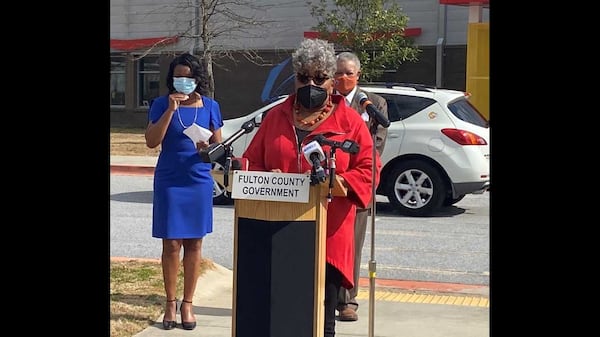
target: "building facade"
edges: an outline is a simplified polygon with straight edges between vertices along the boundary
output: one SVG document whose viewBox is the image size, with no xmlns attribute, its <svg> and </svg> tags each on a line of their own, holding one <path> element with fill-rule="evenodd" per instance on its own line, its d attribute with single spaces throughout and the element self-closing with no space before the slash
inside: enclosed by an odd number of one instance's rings
<svg viewBox="0 0 600 337">
<path fill-rule="evenodd" d="M 187 37 L 197 35 L 193 23 L 198 20 L 201 13 L 196 6 L 201 0 L 110 0 L 110 98 L 111 126 L 146 127 L 148 105 L 153 98 L 167 92 L 165 81 L 168 65 L 174 55 L 186 51 L 202 50 L 199 38 Z M 309 6 L 306 1 L 256 0 L 247 2 L 255 7 L 242 6 L 230 9 L 235 15 L 254 18 L 258 24 L 251 29 L 235 30 L 223 20 L 221 28 L 217 23 L 214 29 L 224 33 L 214 40 L 215 51 L 220 48 L 230 50 L 230 57 L 216 56 L 214 62 L 215 98 L 220 102 L 224 118 L 234 118 L 249 113 L 264 104 L 261 95 L 270 72 L 276 65 L 287 59 L 303 38 L 313 36 L 313 27 L 318 23 L 310 14 Z M 466 5 L 475 1 L 433 0 L 399 0 L 398 3 L 409 19 L 406 33 L 422 51 L 417 62 L 405 64 L 384 74 L 382 81 L 420 83 L 462 90 L 466 90 L 468 24 L 473 18 L 473 6 Z M 486 6 L 476 6 L 479 21 L 489 22 L 489 10 L 488 1 L 482 1 Z M 247 50 L 255 51 L 263 59 L 258 63 L 244 57 Z"/>
</svg>

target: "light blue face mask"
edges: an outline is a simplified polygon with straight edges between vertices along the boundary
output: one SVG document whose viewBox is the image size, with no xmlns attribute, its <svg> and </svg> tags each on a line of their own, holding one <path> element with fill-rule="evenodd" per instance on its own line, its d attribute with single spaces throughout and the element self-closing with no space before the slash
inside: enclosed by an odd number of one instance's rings
<svg viewBox="0 0 600 337">
<path fill-rule="evenodd" d="M 174 77 L 173 80 L 173 85 L 176 91 L 188 95 L 192 93 L 196 89 L 197 83 L 196 85 L 195 79 L 187 77 Z"/>
</svg>

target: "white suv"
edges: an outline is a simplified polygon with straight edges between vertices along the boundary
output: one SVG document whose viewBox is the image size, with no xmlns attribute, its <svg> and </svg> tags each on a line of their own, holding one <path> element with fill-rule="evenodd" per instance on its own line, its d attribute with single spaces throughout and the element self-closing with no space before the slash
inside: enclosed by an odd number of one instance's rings
<svg viewBox="0 0 600 337">
<path fill-rule="evenodd" d="M 436 88 L 415 84 L 405 84 L 389 85 L 370 84 L 360 86 L 364 90 L 377 93 L 387 100 L 390 125 L 388 129 L 385 147 L 381 157 L 383 165 L 380 182 L 376 191 L 378 195 L 386 196 L 391 204 L 403 215 L 412 216 L 427 216 L 437 211 L 442 207 L 449 206 L 459 201 L 467 194 L 485 193 L 490 185 L 490 173 L 489 164 L 490 152 L 489 125 L 487 121 L 468 100 L 469 95 L 460 91 Z M 286 96 L 282 96 L 271 103 L 243 117 L 226 120 L 223 129 L 223 139 L 227 139 L 236 133 L 238 137 L 230 148 L 234 157 L 241 156 L 264 116 L 271 107 L 283 101 Z M 220 204 L 231 202 L 221 185 L 216 182 L 214 192 L 214 204 Z M 240 136 L 240 129 L 243 123 L 253 118 L 256 125 L 255 129 Z M 222 166 L 215 163 L 215 169 L 220 170 Z"/>
</svg>

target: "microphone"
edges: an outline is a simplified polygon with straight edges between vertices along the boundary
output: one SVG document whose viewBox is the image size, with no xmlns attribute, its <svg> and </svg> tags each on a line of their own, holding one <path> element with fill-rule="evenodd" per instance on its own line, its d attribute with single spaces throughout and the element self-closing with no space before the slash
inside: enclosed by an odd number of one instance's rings
<svg viewBox="0 0 600 337">
<path fill-rule="evenodd" d="M 244 122 L 239 130 L 227 139 L 221 143 L 224 147 L 228 147 L 234 142 L 241 136 L 244 134 L 252 132 L 255 126 L 255 124 L 253 120 L 249 120 L 249 121 Z"/>
<path fill-rule="evenodd" d="M 317 134 L 314 139 L 320 144 L 323 145 L 328 145 L 334 148 L 339 148 L 343 151 L 351 154 L 355 154 L 359 151 L 360 145 L 354 141 L 348 139 L 341 142 L 336 141 L 325 138 L 322 134 Z"/>
<path fill-rule="evenodd" d="M 225 149 L 230 147 L 232 143 L 236 141 L 240 137 L 244 134 L 249 133 L 254 129 L 255 125 L 254 120 L 250 120 L 243 123 L 240 129 L 227 139 L 221 143 L 214 143 L 210 144 L 207 148 L 203 149 L 199 152 L 203 162 L 207 163 L 211 163 L 219 160 L 223 157 L 225 153 Z"/>
<path fill-rule="evenodd" d="M 360 105 L 364 108 L 371 117 L 374 118 L 377 123 L 381 125 L 385 128 L 389 127 L 390 122 L 383 114 L 383 113 L 378 110 L 370 100 L 369 102 L 367 95 L 363 92 L 359 92 L 358 97 Z"/>
<path fill-rule="evenodd" d="M 302 147 L 302 151 L 304 155 L 308 162 L 312 163 L 313 174 L 315 179 L 316 179 L 316 183 L 323 182 L 326 180 L 326 176 L 325 171 L 321 165 L 321 161 L 325 160 L 326 158 L 322 148 L 318 142 L 314 140 Z"/>
</svg>

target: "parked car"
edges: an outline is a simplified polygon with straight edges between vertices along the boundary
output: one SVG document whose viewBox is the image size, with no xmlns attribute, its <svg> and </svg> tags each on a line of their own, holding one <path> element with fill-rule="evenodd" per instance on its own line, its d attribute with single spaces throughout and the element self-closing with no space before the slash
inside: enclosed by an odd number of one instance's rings
<svg viewBox="0 0 600 337">
<path fill-rule="evenodd" d="M 461 91 L 438 88 L 416 84 L 374 84 L 360 85 L 364 90 L 377 93 L 385 98 L 388 104 L 389 126 L 384 150 L 381 155 L 382 165 L 381 178 L 376 193 L 387 197 L 388 201 L 402 214 L 408 216 L 428 216 L 443 207 L 452 205 L 463 199 L 465 195 L 483 193 L 490 188 L 490 171 L 489 166 L 490 152 L 489 123 L 485 118 L 468 100 L 469 94 Z M 234 119 L 226 120 L 223 129 L 223 140 L 239 131 L 242 124 L 252 119 L 256 126 L 251 132 L 245 133 L 231 145 L 233 156 L 240 157 L 259 126 L 262 119 L 271 107 L 283 101 L 288 96 L 284 95 L 246 116 Z M 214 193 L 214 204 L 231 203 L 221 184 L 216 183 Z M 222 170 L 222 166 L 215 163 L 215 170 Z"/>
</svg>

